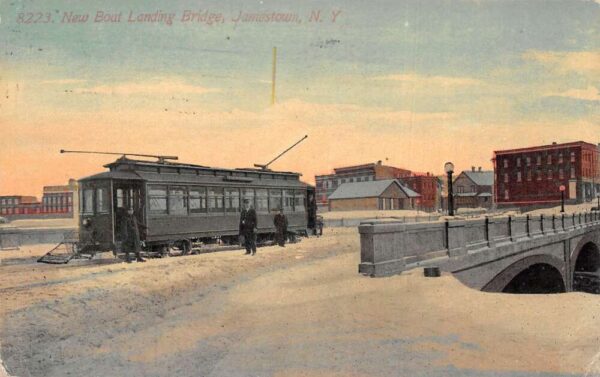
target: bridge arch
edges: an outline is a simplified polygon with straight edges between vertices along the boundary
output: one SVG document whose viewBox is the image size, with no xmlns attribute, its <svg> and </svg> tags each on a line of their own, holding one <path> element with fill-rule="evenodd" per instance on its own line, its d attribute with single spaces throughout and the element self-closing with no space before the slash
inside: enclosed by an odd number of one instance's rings
<svg viewBox="0 0 600 377">
<path fill-rule="evenodd" d="M 579 291 L 591 293 L 600 293 L 600 284 L 597 277 L 595 279 L 596 274 L 589 274 L 600 270 L 600 251 L 599 244 L 594 236 L 589 235 L 581 239 L 571 255 L 572 287 L 573 291 Z"/>
<path fill-rule="evenodd" d="M 487 284 L 483 287 L 482 291 L 491 292 L 518 293 L 561 293 L 566 292 L 565 275 L 565 265 L 563 261 L 556 257 L 549 255 L 544 255 L 540 254 L 523 258 L 503 270 L 499 273 Z"/>
<path fill-rule="evenodd" d="M 571 263 L 571 272 L 580 271 L 592 272 L 600 269 L 600 237 L 596 235 L 587 235 L 581 239 L 573 250 L 570 257 Z"/>
</svg>

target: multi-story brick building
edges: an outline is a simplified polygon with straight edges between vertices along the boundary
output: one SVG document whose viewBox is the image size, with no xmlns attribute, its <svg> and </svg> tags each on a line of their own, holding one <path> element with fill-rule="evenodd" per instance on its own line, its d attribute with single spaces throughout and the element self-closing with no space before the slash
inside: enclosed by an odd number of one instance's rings
<svg viewBox="0 0 600 377">
<path fill-rule="evenodd" d="M 9 195 L 7 196 L 0 196 L 0 216 L 6 216 L 22 214 L 39 213 L 40 211 L 39 207 L 39 203 L 36 197 L 32 196 Z"/>
<path fill-rule="evenodd" d="M 335 168 L 333 174 L 319 175 L 315 175 L 317 205 L 322 208 L 328 208 L 329 205 L 328 198 L 340 185 L 345 183 L 362 182 L 389 179 L 403 178 L 412 175 L 409 170 L 383 165 L 381 160 L 376 163 L 372 163 L 345 167 Z"/>
<path fill-rule="evenodd" d="M 77 182 L 71 178 L 68 185 L 58 186 L 45 186 L 43 189 L 43 197 L 41 203 L 35 196 L 22 196 L 18 195 L 0 196 L 0 216 L 11 218 L 40 218 L 63 217 L 73 217 L 78 211 L 73 210 L 78 208 Z"/>
<path fill-rule="evenodd" d="M 579 203 L 593 199 L 600 190 L 600 151 L 598 145 L 579 141 L 569 143 L 548 145 L 499 151 L 494 151 L 495 195 L 496 205 L 500 207 L 515 206 L 533 206 L 556 205 L 560 203 L 561 199 L 560 186 L 565 185 L 565 199 L 571 203 Z"/>
<path fill-rule="evenodd" d="M 455 209 L 461 208 L 486 208 L 488 209 L 493 207 L 493 195 L 494 175 L 494 171 L 485 171 L 480 167 L 477 169 L 473 166 L 470 171 L 468 170 L 462 172 L 453 180 L 454 203 Z"/>
<path fill-rule="evenodd" d="M 420 194 L 420 197 L 417 199 L 416 204 L 417 208 L 427 211 L 435 211 L 441 208 L 442 194 L 442 181 L 436 176 L 429 173 L 414 173 L 413 175 L 398 179 L 407 187 Z"/>
</svg>

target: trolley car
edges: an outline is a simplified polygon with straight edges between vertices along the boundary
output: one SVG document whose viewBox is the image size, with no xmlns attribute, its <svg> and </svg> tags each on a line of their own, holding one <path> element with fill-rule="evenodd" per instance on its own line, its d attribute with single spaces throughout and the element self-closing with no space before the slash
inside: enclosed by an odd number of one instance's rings
<svg viewBox="0 0 600 377">
<path fill-rule="evenodd" d="M 273 171 L 266 169 L 226 169 L 171 162 L 160 159 L 156 162 L 131 159 L 124 156 L 104 166 L 108 171 L 79 180 L 80 210 L 78 252 L 83 253 L 93 253 L 103 251 L 119 252 L 121 248 L 121 228 L 128 208 L 132 208 L 139 221 L 147 226 L 141 237 L 146 252 L 166 253 L 172 247 L 179 248 L 184 254 L 191 250 L 193 242 L 213 243 L 217 240 L 223 243 L 238 244 L 240 210 L 243 202 L 248 199 L 257 212 L 258 224 L 257 238 L 259 242 L 270 239 L 275 231 L 273 223 L 274 212 L 282 207 L 288 219 L 288 230 L 296 234 L 307 235 L 314 230 L 316 217 L 316 204 L 314 187 L 300 181 L 300 173 Z"/>
</svg>

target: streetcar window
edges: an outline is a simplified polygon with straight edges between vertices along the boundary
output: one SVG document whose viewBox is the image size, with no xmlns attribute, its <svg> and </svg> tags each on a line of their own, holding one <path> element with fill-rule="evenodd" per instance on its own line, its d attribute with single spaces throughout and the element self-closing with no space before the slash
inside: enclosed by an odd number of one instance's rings
<svg viewBox="0 0 600 377">
<path fill-rule="evenodd" d="M 121 188 L 117 189 L 116 200 L 117 198 L 117 208 L 124 208 L 124 194 L 123 189 L 119 189 Z"/>
<path fill-rule="evenodd" d="M 282 202 L 282 194 L 281 190 L 269 190 L 269 208 L 271 211 L 278 210 L 282 205 L 281 200 Z"/>
<path fill-rule="evenodd" d="M 208 211 L 212 213 L 219 213 L 223 212 L 223 188 L 208 188 Z"/>
<path fill-rule="evenodd" d="M 294 198 L 294 204 L 295 212 L 305 212 L 305 199 L 304 192 L 302 191 L 295 191 Z"/>
<path fill-rule="evenodd" d="M 283 193 L 283 204 L 284 212 L 293 212 L 294 210 L 294 191 L 290 190 L 284 190 Z"/>
<path fill-rule="evenodd" d="M 96 191 L 96 212 L 99 213 L 108 213 L 108 191 L 104 188 L 97 188 Z"/>
<path fill-rule="evenodd" d="M 189 193 L 189 207 L 191 213 L 206 213 L 206 188 L 202 187 L 196 187 L 194 188 L 190 188 Z"/>
<path fill-rule="evenodd" d="M 251 204 L 253 207 L 257 207 L 256 206 L 254 199 L 254 190 L 252 189 L 241 189 L 242 203 L 246 200 L 248 200 L 250 205 Z"/>
<path fill-rule="evenodd" d="M 263 212 L 268 212 L 268 191 L 265 189 L 256 189 L 256 211 Z"/>
<path fill-rule="evenodd" d="M 148 186 L 149 204 L 149 212 L 155 214 L 167 214 L 167 192 L 166 187 L 162 186 Z"/>
<path fill-rule="evenodd" d="M 240 208 L 240 193 L 238 189 L 231 189 L 227 188 L 229 189 L 225 189 L 225 211 L 228 212 L 239 212 Z"/>
<path fill-rule="evenodd" d="M 170 187 L 169 192 L 169 201 L 168 199 L 169 207 L 169 214 L 176 215 L 187 215 L 187 206 L 186 189 L 183 187 Z"/>
<path fill-rule="evenodd" d="M 93 213 L 93 194 L 94 190 L 92 189 L 86 189 L 84 190 L 83 191 L 83 213 Z"/>
</svg>

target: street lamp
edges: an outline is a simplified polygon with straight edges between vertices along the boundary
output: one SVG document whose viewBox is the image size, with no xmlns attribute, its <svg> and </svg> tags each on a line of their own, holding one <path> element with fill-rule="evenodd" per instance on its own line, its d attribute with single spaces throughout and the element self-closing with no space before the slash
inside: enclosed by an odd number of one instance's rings
<svg viewBox="0 0 600 377">
<path fill-rule="evenodd" d="M 454 207 L 453 192 L 453 188 L 452 175 L 454 171 L 454 166 L 452 162 L 446 162 L 444 166 L 444 169 L 447 175 L 448 185 L 448 215 L 450 216 L 454 216 Z"/>
<path fill-rule="evenodd" d="M 564 207 L 564 195 L 565 189 L 566 189 L 564 185 L 560 185 L 559 189 L 561 193 L 561 211 L 559 212 L 563 213 L 565 212 Z"/>
<path fill-rule="evenodd" d="M 598 203 L 597 210 L 600 211 L 600 193 L 598 193 L 596 194 L 598 201 Z"/>
</svg>

